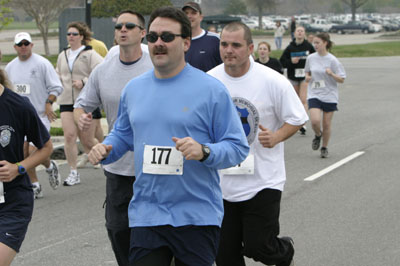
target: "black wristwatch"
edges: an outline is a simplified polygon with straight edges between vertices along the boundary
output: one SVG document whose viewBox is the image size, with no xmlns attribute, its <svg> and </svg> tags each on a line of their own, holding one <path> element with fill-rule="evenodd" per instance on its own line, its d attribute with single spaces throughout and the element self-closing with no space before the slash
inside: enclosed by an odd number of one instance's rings
<svg viewBox="0 0 400 266">
<path fill-rule="evenodd" d="M 16 163 L 16 164 L 18 167 L 18 173 L 21 175 L 25 174 L 26 172 L 25 166 L 24 168 L 20 163 Z"/>
<path fill-rule="evenodd" d="M 53 103 L 54 102 L 49 99 L 46 99 L 46 103 L 50 103 L 52 106 Z"/>
<path fill-rule="evenodd" d="M 207 145 L 201 144 L 202 147 L 203 157 L 201 160 L 198 161 L 202 162 L 204 161 L 209 157 L 211 150 L 210 152 L 210 148 Z"/>
</svg>

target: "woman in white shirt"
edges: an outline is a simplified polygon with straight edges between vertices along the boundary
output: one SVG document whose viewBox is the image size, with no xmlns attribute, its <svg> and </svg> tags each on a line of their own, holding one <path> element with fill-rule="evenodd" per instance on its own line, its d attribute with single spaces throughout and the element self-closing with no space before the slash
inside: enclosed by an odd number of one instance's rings
<svg viewBox="0 0 400 266">
<path fill-rule="evenodd" d="M 73 106 L 79 94 L 87 81 L 89 76 L 92 71 L 104 59 L 90 46 L 85 44 L 91 40 L 91 33 L 88 27 L 84 24 L 80 22 L 70 22 L 67 27 L 67 38 L 69 47 L 61 52 L 58 57 L 56 70 L 61 80 L 64 90 L 57 101 L 60 106 L 60 113 L 65 141 L 64 149 L 67 161 L 71 169 L 69 176 L 64 181 L 64 186 L 72 186 L 80 183 L 80 177 L 77 171 L 77 159 L 78 151 L 76 143 L 79 131 L 74 121 L 73 110 Z M 92 140 L 95 132 L 95 124 L 91 123 L 94 125 L 85 134 L 81 134 L 81 137 L 90 136 L 88 139 Z M 97 118 L 101 118 L 101 114 L 99 110 L 97 116 L 93 111 L 93 119 Z M 85 147 L 88 153 L 91 147 Z M 84 141 L 82 143 L 88 143 Z"/>
<path fill-rule="evenodd" d="M 327 148 L 331 133 L 331 124 L 334 111 L 337 111 L 338 95 L 338 88 L 337 83 L 343 83 L 346 76 L 344 68 L 337 58 L 328 51 L 333 46 L 328 33 L 320 33 L 314 37 L 313 42 L 316 52 L 308 56 L 305 67 L 306 77 L 306 82 L 308 82 L 308 91 L 307 95 L 310 117 L 315 137 L 312 142 L 312 150 L 319 150 L 321 139 L 322 138 L 321 158 L 326 158 L 328 155 L 328 150 Z M 321 118 L 322 120 L 322 130 L 321 127 Z"/>
<path fill-rule="evenodd" d="M 274 33 L 274 37 L 277 50 L 280 50 L 282 45 L 282 39 L 285 32 L 285 28 L 281 25 L 281 22 L 277 21 L 276 24 L 276 29 Z"/>
</svg>

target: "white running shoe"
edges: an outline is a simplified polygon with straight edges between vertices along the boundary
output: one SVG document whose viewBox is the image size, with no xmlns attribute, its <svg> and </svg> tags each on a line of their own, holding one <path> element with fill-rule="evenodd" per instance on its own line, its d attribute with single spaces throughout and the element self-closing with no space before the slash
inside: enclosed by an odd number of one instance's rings
<svg viewBox="0 0 400 266">
<path fill-rule="evenodd" d="M 35 199 L 43 198 L 43 194 L 40 183 L 37 187 L 37 185 L 33 185 L 32 190 L 33 188 L 34 195 L 34 199 Z"/>
<path fill-rule="evenodd" d="M 50 170 L 45 169 L 49 176 L 49 181 L 50 185 L 54 190 L 58 188 L 58 187 L 61 183 L 61 176 L 59 172 L 59 168 L 57 162 L 53 160 L 51 160 L 50 163 L 52 165 L 52 169 Z"/>
<path fill-rule="evenodd" d="M 75 174 L 72 173 L 72 171 L 69 175 L 64 181 L 63 185 L 66 186 L 71 186 L 75 185 L 80 184 L 80 177 L 79 173 Z"/>
<path fill-rule="evenodd" d="M 80 158 L 80 159 L 77 164 L 77 168 L 84 168 L 88 162 L 89 161 L 88 156 L 85 152 Z"/>
</svg>

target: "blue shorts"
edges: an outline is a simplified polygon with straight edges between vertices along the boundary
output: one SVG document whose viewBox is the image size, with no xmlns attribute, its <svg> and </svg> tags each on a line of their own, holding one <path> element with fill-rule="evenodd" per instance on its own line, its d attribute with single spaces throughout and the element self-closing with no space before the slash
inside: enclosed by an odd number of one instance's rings
<svg viewBox="0 0 400 266">
<path fill-rule="evenodd" d="M 32 189 L 28 189 L 19 187 L 17 187 L 10 190 L 6 191 L 5 196 L 5 203 L 0 204 L 0 242 L 11 248 L 17 252 L 19 252 L 21 246 L 24 239 L 30 222 L 32 217 L 33 209 L 33 193 Z"/>
<path fill-rule="evenodd" d="M 337 104 L 338 103 L 329 103 L 323 102 L 318 99 L 314 98 L 310 98 L 312 99 L 308 99 L 308 109 L 315 108 L 320 109 L 325 112 L 329 112 L 338 111 Z"/>
<path fill-rule="evenodd" d="M 131 231 L 131 240 L 129 261 L 133 265 L 142 258 L 160 247 L 168 247 L 172 252 L 174 256 L 186 265 L 206 266 L 210 266 L 214 263 L 217 253 L 220 236 L 220 228 L 216 226 L 195 226 L 191 225 L 179 227 L 175 227 L 168 225 L 164 226 L 146 227 L 133 227 Z"/>
</svg>

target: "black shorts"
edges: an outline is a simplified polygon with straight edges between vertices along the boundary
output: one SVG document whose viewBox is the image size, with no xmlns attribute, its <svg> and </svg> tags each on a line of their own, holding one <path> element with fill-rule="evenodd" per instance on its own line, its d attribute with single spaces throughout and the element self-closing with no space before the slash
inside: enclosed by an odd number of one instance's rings
<svg viewBox="0 0 400 266">
<path fill-rule="evenodd" d="M 161 247 L 168 247 L 176 258 L 187 265 L 206 266 L 210 266 L 214 263 L 218 249 L 220 234 L 220 228 L 216 226 L 195 226 L 191 225 L 178 227 L 167 225 L 166 226 L 144 227 L 133 227 L 131 231 L 131 236 L 130 255 L 129 260 L 131 265 L 133 265 L 145 256 L 158 249 Z"/>
<path fill-rule="evenodd" d="M 100 108 L 96 108 L 92 113 L 92 118 L 95 119 L 101 119 L 102 115 L 101 114 Z"/>
<path fill-rule="evenodd" d="M 63 112 L 73 112 L 74 108 L 72 104 L 70 105 L 60 105 L 60 113 Z M 101 119 L 102 115 L 101 114 L 100 108 L 96 108 L 92 113 L 93 120 L 94 119 Z"/>
<path fill-rule="evenodd" d="M 314 108 L 320 109 L 325 112 L 329 112 L 338 111 L 337 104 L 338 103 L 329 103 L 323 102 L 318 99 L 314 98 L 310 98 L 312 99 L 308 99 L 308 107 L 309 109 Z"/>
<path fill-rule="evenodd" d="M 72 104 L 70 105 L 60 105 L 60 113 L 63 112 L 73 112 L 74 109 Z"/>
<path fill-rule="evenodd" d="M 5 203 L 0 204 L 0 242 L 11 248 L 17 252 L 19 252 L 21 246 L 24 239 L 30 222 L 32 217 L 33 209 L 33 193 L 32 189 L 28 189 L 19 187 L 15 187 L 5 193 Z"/>
</svg>

